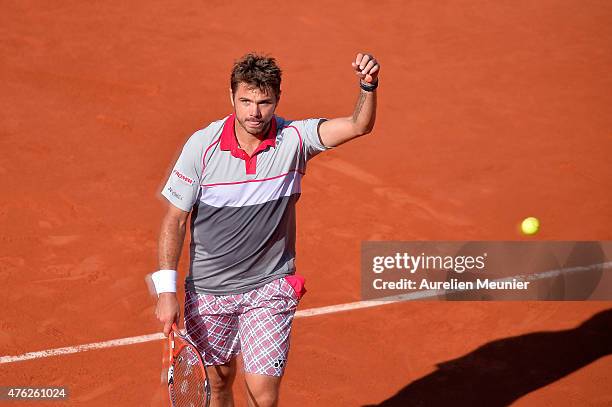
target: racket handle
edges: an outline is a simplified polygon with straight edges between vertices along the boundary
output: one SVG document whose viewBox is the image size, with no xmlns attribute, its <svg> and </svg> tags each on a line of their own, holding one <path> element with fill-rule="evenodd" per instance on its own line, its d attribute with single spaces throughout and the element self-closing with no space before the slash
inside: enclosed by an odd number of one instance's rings
<svg viewBox="0 0 612 407">
<path fill-rule="evenodd" d="M 169 363 L 172 364 L 175 345 L 174 336 L 176 331 L 177 333 L 178 331 L 178 327 L 177 329 L 176 323 L 173 323 L 170 331 L 168 337 L 168 344 L 169 348 L 168 349 Z"/>
</svg>

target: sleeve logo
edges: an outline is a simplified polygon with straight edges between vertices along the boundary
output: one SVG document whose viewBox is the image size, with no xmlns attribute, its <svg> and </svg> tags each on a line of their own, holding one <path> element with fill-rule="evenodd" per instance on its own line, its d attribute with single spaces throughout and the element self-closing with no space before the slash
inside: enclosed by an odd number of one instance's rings
<svg viewBox="0 0 612 407">
<path fill-rule="evenodd" d="M 174 168 L 173 173 L 174 175 L 181 180 L 189 185 L 192 185 L 194 182 L 194 180 L 186 176 L 177 170 L 175 169 Z"/>
<path fill-rule="evenodd" d="M 167 191 L 171 193 L 173 197 L 174 197 L 177 199 L 182 201 L 183 200 L 183 196 L 174 189 L 172 187 L 168 187 L 167 190 Z"/>
</svg>

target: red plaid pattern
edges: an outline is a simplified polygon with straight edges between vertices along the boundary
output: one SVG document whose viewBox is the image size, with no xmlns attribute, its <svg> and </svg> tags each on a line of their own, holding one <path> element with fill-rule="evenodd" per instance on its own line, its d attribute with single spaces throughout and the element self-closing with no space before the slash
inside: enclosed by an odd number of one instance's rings
<svg viewBox="0 0 612 407">
<path fill-rule="evenodd" d="M 284 278 L 280 278 L 263 286 L 243 294 L 219 296 L 186 291 L 185 308 L 185 325 L 188 336 L 202 354 L 206 365 L 216 365 L 228 363 L 233 357 L 242 352 L 245 370 L 250 373 L 278 376 L 283 375 L 289 350 L 291 325 L 299 301 L 298 295 L 290 283 Z"/>
</svg>

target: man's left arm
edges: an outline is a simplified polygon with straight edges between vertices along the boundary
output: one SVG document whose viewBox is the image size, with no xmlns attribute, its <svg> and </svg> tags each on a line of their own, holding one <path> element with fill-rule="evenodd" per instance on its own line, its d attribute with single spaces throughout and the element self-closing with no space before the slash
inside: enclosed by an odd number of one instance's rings
<svg viewBox="0 0 612 407">
<path fill-rule="evenodd" d="M 372 55 L 359 53 L 351 64 L 360 81 L 360 93 L 352 116 L 333 119 L 324 121 L 319 128 L 319 136 L 323 144 L 327 147 L 335 147 L 357 137 L 370 133 L 374 126 L 376 115 L 376 89 L 378 85 L 378 75 L 380 70 L 380 66 L 378 62 Z"/>
</svg>

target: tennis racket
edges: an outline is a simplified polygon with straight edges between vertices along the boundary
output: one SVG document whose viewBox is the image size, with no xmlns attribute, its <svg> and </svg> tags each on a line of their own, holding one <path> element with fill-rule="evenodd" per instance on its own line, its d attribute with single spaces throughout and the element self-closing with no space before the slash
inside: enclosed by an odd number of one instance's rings
<svg viewBox="0 0 612 407">
<path fill-rule="evenodd" d="M 172 407 L 208 407 L 210 400 L 210 387 L 204 363 L 200 354 L 193 343 L 183 335 L 180 332 L 175 322 L 168 337 L 169 343 L 169 353 L 170 365 L 168 371 L 168 389 Z"/>
</svg>

